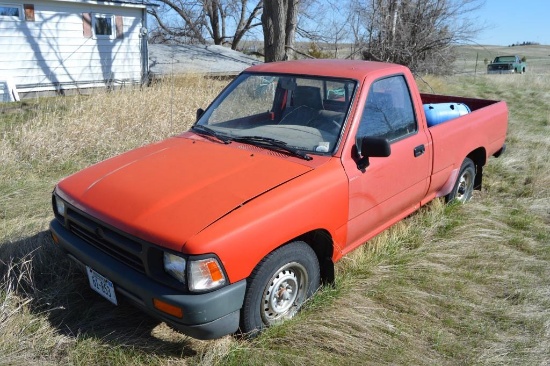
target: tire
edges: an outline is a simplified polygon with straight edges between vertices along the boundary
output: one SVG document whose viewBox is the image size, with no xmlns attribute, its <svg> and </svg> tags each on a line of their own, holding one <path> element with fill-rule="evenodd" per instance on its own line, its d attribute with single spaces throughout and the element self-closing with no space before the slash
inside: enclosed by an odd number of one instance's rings
<svg viewBox="0 0 550 366">
<path fill-rule="evenodd" d="M 304 242 L 296 241 L 277 249 L 269 254 L 256 266 L 248 280 L 246 293 L 241 313 L 241 332 L 248 336 L 258 334 L 262 329 L 282 322 L 293 317 L 308 298 L 312 296 L 319 287 L 320 283 L 320 269 L 317 257 L 311 247 Z"/>
<path fill-rule="evenodd" d="M 465 203 L 471 199 L 473 191 L 475 179 L 476 171 L 475 166 L 472 160 L 467 157 L 463 162 L 458 176 L 456 181 L 452 190 L 445 198 L 445 202 L 450 202 L 455 200 L 461 203 Z"/>
</svg>

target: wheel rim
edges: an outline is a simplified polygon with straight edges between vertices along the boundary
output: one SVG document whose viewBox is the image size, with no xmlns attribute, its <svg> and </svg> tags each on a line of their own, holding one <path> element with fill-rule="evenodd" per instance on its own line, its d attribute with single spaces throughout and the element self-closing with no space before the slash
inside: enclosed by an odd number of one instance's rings
<svg viewBox="0 0 550 366">
<path fill-rule="evenodd" d="M 457 188 L 456 199 L 461 202 L 466 202 L 470 197 L 473 185 L 473 175 L 468 169 L 460 176 L 459 183 Z"/>
<path fill-rule="evenodd" d="M 293 262 L 285 265 L 276 271 L 268 283 L 264 291 L 261 312 L 262 319 L 265 324 L 270 325 L 281 321 L 293 317 L 301 306 L 305 299 L 309 281 L 306 269 L 299 263 Z"/>
</svg>

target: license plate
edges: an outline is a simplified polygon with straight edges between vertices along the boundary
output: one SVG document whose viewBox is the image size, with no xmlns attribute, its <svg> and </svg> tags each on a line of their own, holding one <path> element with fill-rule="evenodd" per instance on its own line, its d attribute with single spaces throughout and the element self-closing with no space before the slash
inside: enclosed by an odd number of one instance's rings
<svg viewBox="0 0 550 366">
<path fill-rule="evenodd" d="M 113 282 L 98 273 L 89 267 L 86 267 L 90 285 L 91 288 L 112 303 L 118 306 L 114 287 Z"/>
</svg>

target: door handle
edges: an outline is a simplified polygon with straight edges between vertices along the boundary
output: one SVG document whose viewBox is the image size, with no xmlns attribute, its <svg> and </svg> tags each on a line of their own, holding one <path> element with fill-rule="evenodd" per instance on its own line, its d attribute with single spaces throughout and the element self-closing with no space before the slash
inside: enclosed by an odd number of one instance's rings
<svg viewBox="0 0 550 366">
<path fill-rule="evenodd" d="M 425 151 L 425 147 L 424 145 L 420 145 L 414 148 L 414 157 L 417 157 L 423 155 Z"/>
</svg>

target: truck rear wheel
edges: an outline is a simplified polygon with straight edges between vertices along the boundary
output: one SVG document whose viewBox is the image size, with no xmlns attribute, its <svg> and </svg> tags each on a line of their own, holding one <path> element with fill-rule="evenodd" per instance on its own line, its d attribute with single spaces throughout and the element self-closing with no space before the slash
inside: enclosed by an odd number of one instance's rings
<svg viewBox="0 0 550 366">
<path fill-rule="evenodd" d="M 461 203 L 464 203 L 471 199 L 473 191 L 476 172 L 474 163 L 470 158 L 466 158 L 463 162 L 458 176 L 454 186 L 451 192 L 445 197 L 445 201 L 448 202 L 455 200 Z"/>
<path fill-rule="evenodd" d="M 241 313 L 241 331 L 248 335 L 256 334 L 264 328 L 284 321 L 291 318 L 296 314 L 307 299 L 313 295 L 320 285 L 320 272 L 318 260 L 312 248 L 304 242 L 296 241 L 277 249 L 265 257 L 255 268 L 248 280 L 246 293 Z"/>
</svg>

